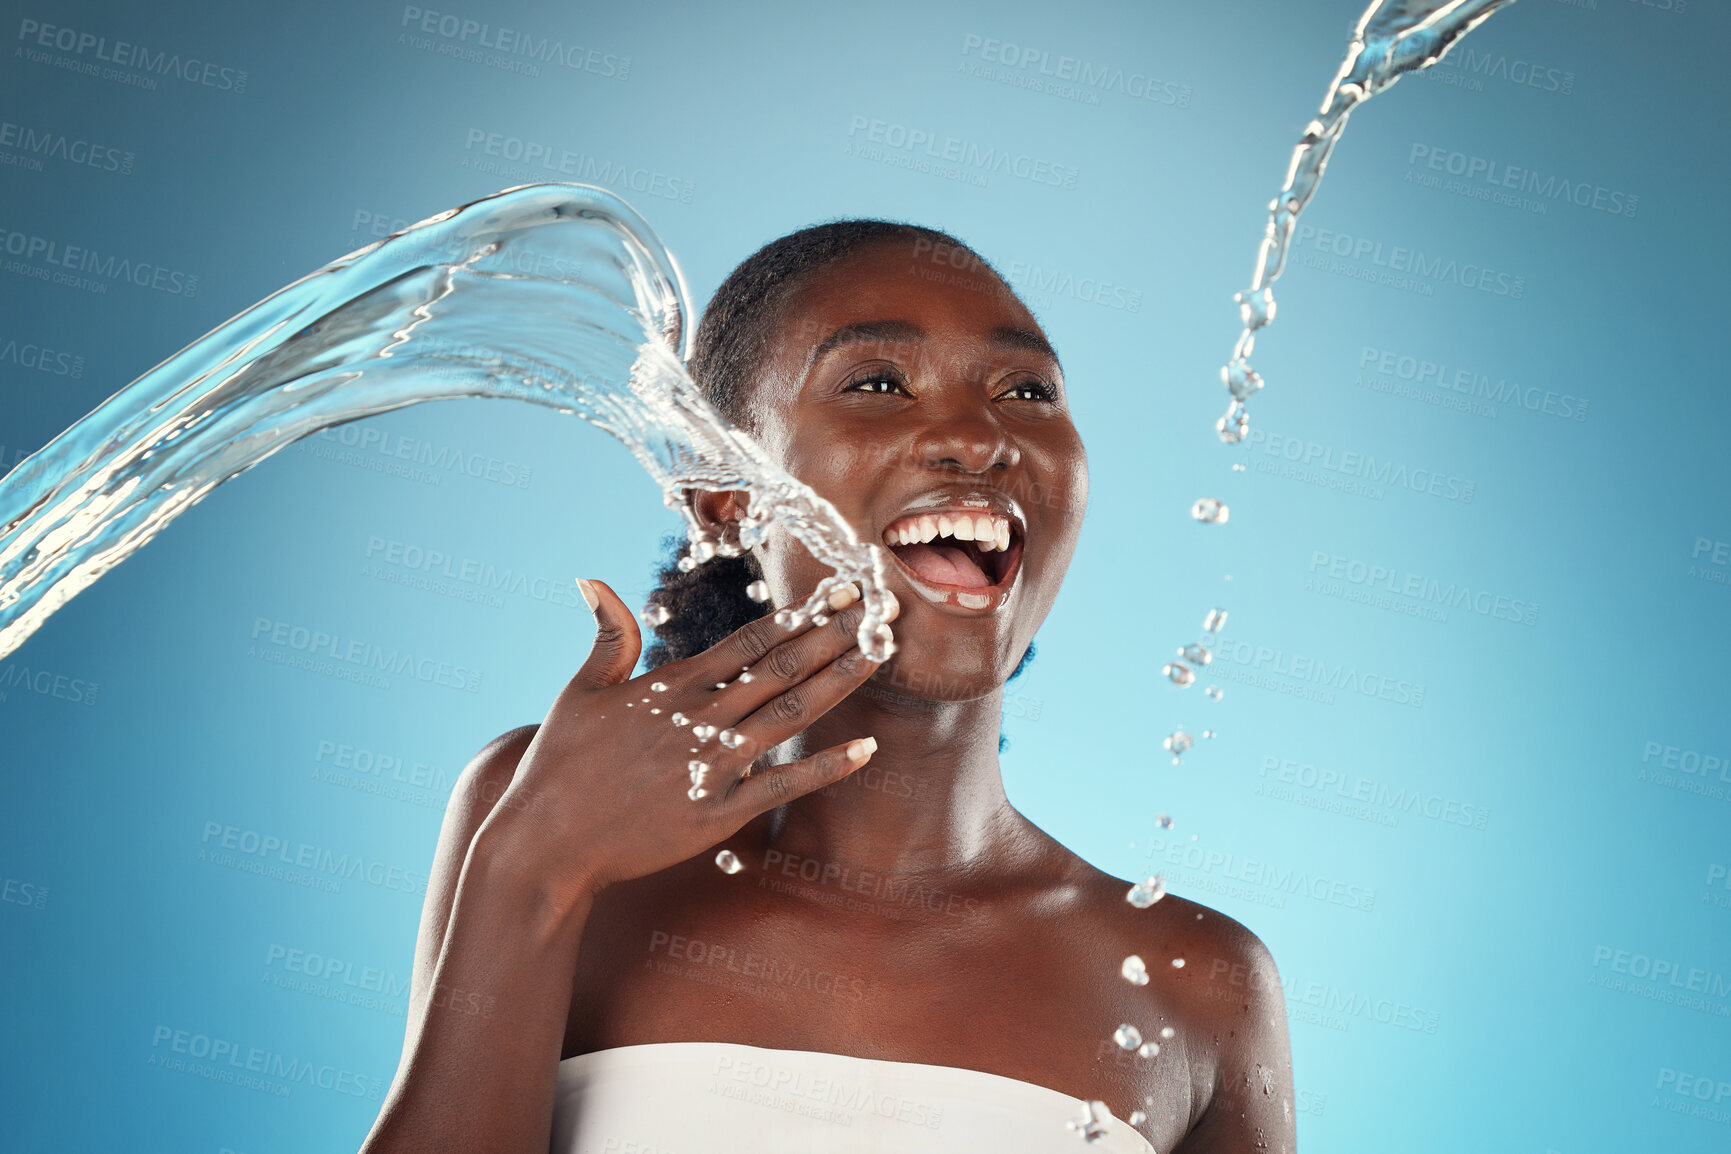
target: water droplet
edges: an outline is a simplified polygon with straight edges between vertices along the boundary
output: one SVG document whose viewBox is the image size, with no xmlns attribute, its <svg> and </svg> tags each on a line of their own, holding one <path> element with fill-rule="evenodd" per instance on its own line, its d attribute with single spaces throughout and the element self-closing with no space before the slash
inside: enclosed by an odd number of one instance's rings
<svg viewBox="0 0 1731 1154">
<path fill-rule="evenodd" d="M 770 598 L 770 592 L 766 582 L 762 580 L 750 582 L 745 590 L 746 596 L 750 599 L 757 602 L 767 602 Z"/>
<path fill-rule="evenodd" d="M 1187 733 L 1180 729 L 1164 739 L 1162 744 L 1166 750 L 1174 755 L 1173 759 L 1174 764 L 1178 764 L 1183 754 L 1193 747 L 1193 740 Z"/>
<path fill-rule="evenodd" d="M 728 688 L 728 683 L 724 681 L 719 681 L 714 684 L 714 689 L 721 690 Z"/>
<path fill-rule="evenodd" d="M 736 749 L 746 741 L 745 736 L 730 729 L 722 729 L 717 738 L 723 746 L 732 749 Z"/>
<path fill-rule="evenodd" d="M 1121 1024 L 1114 1033 L 1113 1039 L 1118 1046 L 1127 1051 L 1135 1051 L 1142 1043 L 1142 1036 L 1137 1028 L 1128 1024 Z"/>
<path fill-rule="evenodd" d="M 708 764 L 698 759 L 693 759 L 688 762 L 688 773 L 694 781 L 709 769 Z"/>
<path fill-rule="evenodd" d="M 1149 978 L 1145 964 L 1139 956 L 1134 954 L 1125 958 L 1121 966 L 1121 973 L 1125 980 L 1136 986 L 1147 985 Z"/>
<path fill-rule="evenodd" d="M 1212 699 L 1217 701 L 1222 699 L 1224 695 L 1223 689 L 1217 686 L 1210 686 L 1204 690 L 1206 695 Z"/>
<path fill-rule="evenodd" d="M 1189 667 L 1180 663 L 1172 663 L 1164 666 L 1162 672 L 1172 683 L 1180 687 L 1189 687 L 1194 681 L 1194 673 Z"/>
<path fill-rule="evenodd" d="M 1200 667 L 1209 664 L 1212 659 L 1212 654 L 1209 649 L 1198 643 L 1192 643 L 1181 648 L 1177 653 L 1193 665 Z"/>
<path fill-rule="evenodd" d="M 730 850 L 724 849 L 717 854 L 715 861 L 716 866 L 727 874 L 735 874 L 743 870 L 744 866 L 738 857 Z"/>
<path fill-rule="evenodd" d="M 682 727 L 691 724 L 690 719 L 685 716 L 682 712 L 675 712 L 670 719 L 675 726 Z"/>
<path fill-rule="evenodd" d="M 1160 1048 L 1159 1044 L 1151 1041 L 1147 1041 L 1139 1048 L 1137 1052 L 1139 1056 L 1146 1059 L 1150 1059 L 1157 1056 L 1160 1052 Z"/>
<path fill-rule="evenodd" d="M 740 673 L 737 679 L 740 683 L 751 683 L 754 679 L 754 675 L 748 670 Z"/>
<path fill-rule="evenodd" d="M 1226 412 L 1215 424 L 1220 441 L 1229 444 L 1237 444 L 1244 440 L 1248 432 L 1248 415 L 1243 405 L 1235 399 L 1229 406 Z"/>
<path fill-rule="evenodd" d="M 658 715 L 663 711 L 657 707 L 652 707 L 649 712 L 653 715 Z"/>
<path fill-rule="evenodd" d="M 1109 1113 L 1104 1103 L 1100 1101 L 1089 1101 L 1084 1105 L 1082 1119 L 1078 1121 L 1066 1121 L 1066 1128 L 1077 1132 L 1086 1142 L 1093 1143 L 1107 1133 L 1104 1119 Z"/>
<path fill-rule="evenodd" d="M 1264 379 L 1242 358 L 1237 358 L 1221 368 L 1222 383 L 1228 388 L 1236 402 L 1243 402 L 1264 387 Z"/>
<path fill-rule="evenodd" d="M 785 608 L 776 611 L 773 618 L 774 622 L 788 631 L 797 627 L 797 617 L 793 610 Z"/>
<path fill-rule="evenodd" d="M 1161 1039 L 1169 1040 L 1175 1037 L 1176 1032 L 1174 1028 L 1168 1026 L 1161 1029 L 1160 1033 Z"/>
<path fill-rule="evenodd" d="M 682 556 L 676 563 L 676 568 L 682 572 L 691 572 L 697 567 L 697 563 L 691 556 Z"/>
<path fill-rule="evenodd" d="M 1172 959 L 1171 965 L 1175 968 L 1180 969 L 1184 968 L 1186 963 L 1184 958 L 1181 957 Z"/>
<path fill-rule="evenodd" d="M 1204 631 L 1212 633 L 1218 632 L 1222 629 L 1228 618 L 1228 611 L 1223 608 L 1214 608 L 1206 615 L 1203 625 Z"/>
<path fill-rule="evenodd" d="M 665 605 L 649 605 L 644 608 L 640 615 L 640 620 L 647 626 L 653 628 L 666 623 L 671 617 L 671 612 Z"/>
<path fill-rule="evenodd" d="M 716 736 L 717 732 L 717 727 L 706 724 L 694 726 L 692 730 L 693 737 L 700 742 L 707 742 Z"/>
<path fill-rule="evenodd" d="M 1157 824 L 1160 829 L 1165 830 L 1169 830 L 1173 828 L 1173 818 L 1167 814 L 1162 814 L 1157 817 Z"/>
<path fill-rule="evenodd" d="M 1163 898 L 1166 892 L 1164 879 L 1160 876 L 1152 876 L 1143 881 L 1132 886 L 1126 896 L 1126 900 L 1136 908 L 1148 908 Z"/>
<path fill-rule="evenodd" d="M 1127 1120 L 1130 1125 L 1134 1127 L 1139 1127 L 1147 1121 L 1147 1116 L 1142 1110 L 1135 1110 L 1129 1116 Z"/>
<path fill-rule="evenodd" d="M 1201 737 L 1205 739 L 1212 739 L 1217 736 L 1216 732 L 1210 729 L 1206 729 L 1201 732 Z"/>
<path fill-rule="evenodd" d="M 811 617 L 811 623 L 816 627 L 821 627 L 828 624 L 831 619 L 827 614 L 817 613 Z"/>
<path fill-rule="evenodd" d="M 652 692 L 658 693 L 667 691 L 669 687 L 664 682 L 656 681 L 651 684 L 650 688 Z"/>
<path fill-rule="evenodd" d="M 1246 466 L 1242 463 L 1234 463 L 1231 467 L 1233 472 L 1242 472 L 1246 471 Z"/>
<path fill-rule="evenodd" d="M 692 800 L 699 800 L 709 795 L 708 791 L 700 786 L 694 784 L 688 791 L 688 798 Z"/>
<path fill-rule="evenodd" d="M 700 563 L 705 562 L 715 557 L 717 553 L 717 546 L 711 539 L 701 539 L 693 543 L 690 554 Z"/>
<path fill-rule="evenodd" d="M 1197 500 L 1192 507 L 1191 514 L 1194 519 L 1202 523 L 1223 524 L 1229 521 L 1230 511 L 1227 505 L 1215 498 L 1205 497 Z"/>
</svg>

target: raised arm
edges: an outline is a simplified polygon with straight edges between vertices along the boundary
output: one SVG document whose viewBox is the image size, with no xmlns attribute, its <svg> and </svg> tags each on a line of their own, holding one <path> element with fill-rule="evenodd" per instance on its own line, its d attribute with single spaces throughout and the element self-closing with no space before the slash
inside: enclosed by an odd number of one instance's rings
<svg viewBox="0 0 1731 1154">
<path fill-rule="evenodd" d="M 782 765 L 754 764 L 862 684 L 875 668 L 853 644 L 859 608 L 837 613 L 827 625 L 790 633 L 766 619 L 748 625 L 704 653 L 631 680 L 642 642 L 634 616 L 605 584 L 589 582 L 598 627 L 594 649 L 539 726 L 514 730 L 487 746 L 463 772 L 441 830 L 418 939 L 403 1057 L 362 1154 L 459 1151 L 469 1154 L 544 1154 L 549 1143 L 556 1082 L 579 947 L 594 897 L 607 885 L 647 875 L 695 856 L 770 808 L 839 780 L 869 760 L 872 742 L 859 740 Z M 703 770 L 692 775 L 690 746 L 703 749 Z"/>
</svg>

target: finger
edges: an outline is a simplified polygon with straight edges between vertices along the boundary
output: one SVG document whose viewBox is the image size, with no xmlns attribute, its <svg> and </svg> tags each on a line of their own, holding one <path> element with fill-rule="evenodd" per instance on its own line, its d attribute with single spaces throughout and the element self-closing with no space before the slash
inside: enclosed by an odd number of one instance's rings
<svg viewBox="0 0 1731 1154">
<path fill-rule="evenodd" d="M 843 779 L 869 761 L 877 746 L 874 738 L 866 737 L 821 751 L 805 758 L 760 770 L 736 782 L 724 802 L 742 822 L 778 806 Z"/>
<path fill-rule="evenodd" d="M 585 688 L 603 688 L 628 679 L 641 651 L 641 634 L 634 615 L 608 585 L 598 580 L 579 580 L 579 587 L 596 618 L 596 633 L 589 656 L 572 680 L 572 684 Z"/>
<path fill-rule="evenodd" d="M 879 666 L 855 648 L 839 655 L 812 675 L 770 698 L 755 711 L 733 726 L 731 739 L 724 737 L 719 743 L 732 748 L 726 760 L 740 759 L 751 761 L 806 729 L 870 678 Z"/>
<path fill-rule="evenodd" d="M 790 630 L 776 622 L 772 613 L 750 623 L 724 638 L 706 651 L 690 659 L 701 682 L 732 681 L 741 671 L 752 667 L 777 648 L 824 628 L 809 622 Z M 857 606 L 860 593 L 857 586 L 850 583 L 832 593 L 830 603 L 832 610 L 841 610 L 850 605 Z M 862 611 L 856 607 L 849 618 L 849 644 Z M 889 619 L 893 620 L 899 613 L 899 605 L 892 594 L 884 590 L 890 601 Z M 839 619 L 831 616 L 832 623 Z"/>
</svg>

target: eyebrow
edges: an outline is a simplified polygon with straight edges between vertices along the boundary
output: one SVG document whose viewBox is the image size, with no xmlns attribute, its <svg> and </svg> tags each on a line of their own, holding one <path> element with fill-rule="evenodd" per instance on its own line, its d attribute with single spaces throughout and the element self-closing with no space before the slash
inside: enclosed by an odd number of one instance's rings
<svg viewBox="0 0 1731 1154">
<path fill-rule="evenodd" d="M 917 324 L 900 320 L 876 320 L 847 325 L 834 331 L 814 348 L 809 363 L 813 364 L 837 349 L 851 344 L 864 343 L 917 342 L 929 335 Z M 996 348 L 1037 353 L 1058 362 L 1057 353 L 1043 335 L 1035 331 L 1008 326 L 997 326 L 988 334 L 988 342 Z"/>
</svg>

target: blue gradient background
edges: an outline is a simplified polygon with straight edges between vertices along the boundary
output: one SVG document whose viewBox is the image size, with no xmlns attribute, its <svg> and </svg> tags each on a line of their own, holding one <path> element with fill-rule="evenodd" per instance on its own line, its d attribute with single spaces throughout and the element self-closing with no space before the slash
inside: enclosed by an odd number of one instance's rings
<svg viewBox="0 0 1731 1154">
<path fill-rule="evenodd" d="M 403 43 L 400 4 L 188 5 L 152 15 L 122 4 L 6 4 L 0 121 L 132 152 L 128 175 L 48 160 L 0 163 L 0 228 L 198 275 L 191 298 L 115 282 L 101 295 L 0 269 L 0 451 L 9 467 L 134 376 L 286 282 L 373 238 L 371 221 L 412 221 L 526 178 L 476 166 L 470 131 L 497 132 L 690 183 L 689 202 L 623 190 L 680 258 L 700 304 L 735 262 L 772 236 L 835 215 L 891 215 L 955 231 L 997 263 L 1124 286 L 1136 312 L 1035 289 L 1028 294 L 1062 354 L 1092 468 L 1092 505 L 1068 585 L 1007 705 L 1005 775 L 1013 802 L 1088 860 L 1123 877 L 1153 870 L 1253 927 L 1271 946 L 1288 988 L 1303 1145 L 1336 1151 L 1727 1149 L 1731 1095 L 1702 1117 L 1662 1070 L 1731 1085 L 1731 771 L 1682 772 L 1704 754 L 1731 761 L 1727 668 L 1731 523 L 1721 331 L 1728 16 L 1701 0 L 1521 0 L 1466 41 L 1490 73 L 1410 79 L 1356 115 L 1308 223 L 1523 278 L 1520 300 L 1439 282 L 1427 296 L 1295 263 L 1257 361 L 1271 385 L 1252 405 L 1258 429 L 1472 481 L 1470 503 L 1384 485 L 1380 500 L 1291 479 L 1274 442 L 1228 451 L 1212 434 L 1240 288 L 1290 149 L 1343 52 L 1353 3 L 1216 0 L 1207 4 L 600 6 L 504 4 L 445 10 L 630 58 L 624 80 L 548 65 L 527 76 Z M 354 427 L 530 469 L 525 488 L 448 473 L 435 485 L 380 472 L 381 453 L 314 438 L 227 485 L 59 614 L 1 668 L 0 1015 L 8 1024 L 0 1069 L 8 1149 L 282 1152 L 356 1147 L 401 1050 L 402 996 L 371 1009 L 285 987 L 281 951 L 306 950 L 407 982 L 420 896 L 351 879 L 329 893 L 205 861 L 211 822 L 425 874 L 452 779 L 498 731 L 537 719 L 587 649 L 592 627 L 568 582 L 599 575 L 639 602 L 672 517 L 622 448 L 583 424 L 496 401 L 427 405 Z M 482 671 L 474 694 L 398 676 L 386 692 L 262 660 L 259 618 L 375 642 Z M 1457 151 L 1639 196 L 1633 218 L 1556 202 L 1543 215 L 1420 186 L 1414 145 Z M 152 91 L 81 74 L 24 52 L 27 19 L 245 70 L 243 94 L 163 77 Z M 1074 190 L 993 174 L 983 188 L 861 157 L 860 116 L 1075 167 Z M 1439 622 L 1316 592 L 1317 554 L 1375 564 L 1538 605 L 1532 626 L 1454 608 Z M 970 74 L 972 35 L 1159 78 L 1179 106 L 1106 91 L 1092 105 Z M 1503 403 L 1484 415 L 1377 390 L 1367 347 L 1589 401 L 1579 422 Z M 354 1074 L 361 1095 L 301 1082 L 279 1097 L 160 1066 L 159 1026 Z M 371 575 L 373 537 L 525 572 L 559 591 L 477 604 Z M 1151 677 L 1215 604 L 1231 609 L 1218 703 Z M 1488 811 L 1482 830 L 1370 803 L 1382 820 L 1332 810 L 1322 772 Z M 1328 701 L 1293 695 L 1295 656 L 1386 678 L 1418 706 L 1336 688 Z M 1615 950 L 1707 974 L 1694 1006 L 1651 997 L 1673 987 L 1614 973 Z M 1158 745 L 1177 723 L 1220 731 L 1174 767 Z M 27 344 L 83 358 L 77 377 L 21 364 Z M 397 760 L 333 783 L 337 745 Z M 1202 494 L 1231 503 L 1230 527 L 1198 526 L 1187 509 Z M 1517 61 L 1534 66 L 1564 94 L 1504 78 Z M 1299 255 L 1340 261 L 1310 237 Z"/>
</svg>

